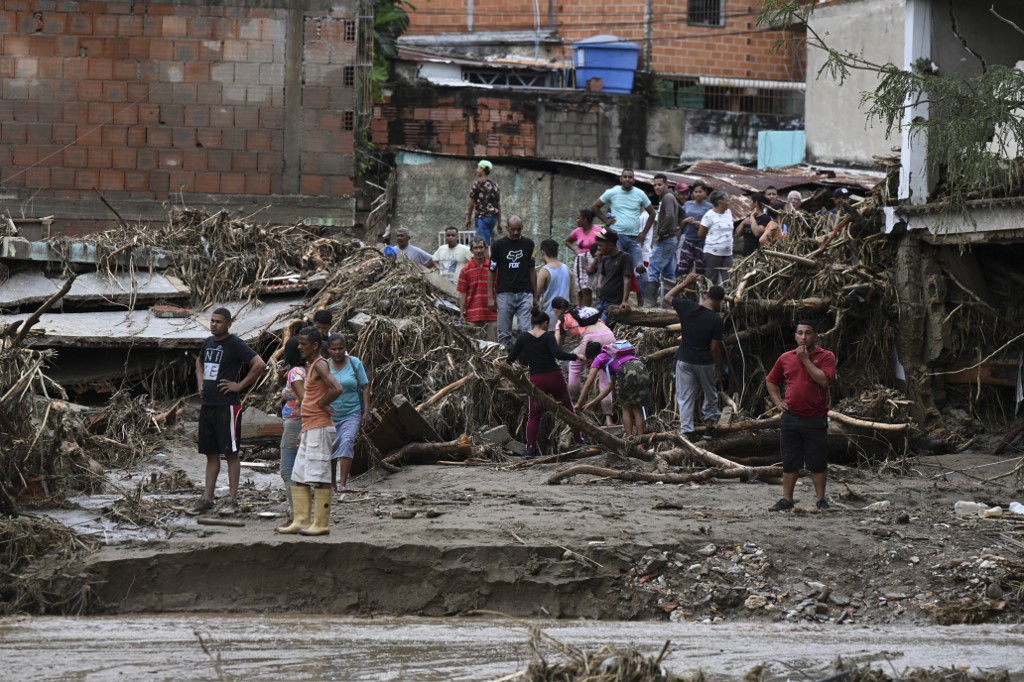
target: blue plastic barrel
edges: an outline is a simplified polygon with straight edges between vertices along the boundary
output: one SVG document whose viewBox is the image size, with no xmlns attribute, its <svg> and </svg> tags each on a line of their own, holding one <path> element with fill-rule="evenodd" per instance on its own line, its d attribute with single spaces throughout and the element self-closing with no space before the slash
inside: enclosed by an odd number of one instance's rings
<svg viewBox="0 0 1024 682">
<path fill-rule="evenodd" d="M 587 81 L 595 77 L 601 78 L 603 83 L 603 91 L 615 93 L 628 93 L 632 91 L 633 80 L 638 64 L 640 46 L 611 35 L 599 35 L 579 41 L 573 44 L 577 89 L 585 89 Z"/>
</svg>

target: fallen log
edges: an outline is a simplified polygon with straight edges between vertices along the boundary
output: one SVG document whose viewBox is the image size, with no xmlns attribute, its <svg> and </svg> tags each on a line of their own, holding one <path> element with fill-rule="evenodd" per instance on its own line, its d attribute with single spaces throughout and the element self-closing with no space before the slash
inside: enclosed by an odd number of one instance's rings
<svg viewBox="0 0 1024 682">
<path fill-rule="evenodd" d="M 671 309 L 639 308 L 632 307 L 624 309 L 620 306 L 610 306 L 606 311 L 608 320 L 612 322 L 635 326 L 654 327 L 666 327 L 680 321 L 676 312 Z"/>
<path fill-rule="evenodd" d="M 459 454 L 469 457 L 473 454 L 473 447 L 464 435 L 458 439 L 448 442 L 418 443 L 409 443 L 387 455 L 382 461 L 383 465 L 398 466 L 414 458 L 420 463 L 434 463 L 444 456 Z"/>
<path fill-rule="evenodd" d="M 637 448 L 636 443 L 629 443 L 610 434 L 596 424 L 582 416 L 568 410 L 550 396 L 534 387 L 525 376 L 520 374 L 503 360 L 499 360 L 494 365 L 502 376 L 522 393 L 537 401 L 547 410 L 574 429 L 583 433 L 595 442 L 604 446 L 614 453 L 649 461 L 653 459 L 653 455 Z"/>
<path fill-rule="evenodd" d="M 871 421 L 855 418 L 833 410 L 828 411 L 829 419 L 834 419 L 848 425 L 861 428 L 885 431 L 904 431 L 908 429 L 910 425 L 909 423 L 890 423 Z"/>
<path fill-rule="evenodd" d="M 594 447 L 590 447 L 574 451 L 527 459 L 516 464 L 513 468 L 517 469 L 522 468 L 528 468 L 533 466 L 542 464 L 566 462 L 581 459 L 598 455 L 602 452 L 599 448 Z"/>
<path fill-rule="evenodd" d="M 778 331 L 780 326 L 778 321 L 774 320 L 758 326 L 745 329 L 726 337 L 725 342 L 726 347 L 730 347 L 740 343 L 745 343 L 755 337 L 765 336 Z M 641 358 L 645 363 L 672 357 L 676 354 L 678 347 L 674 345 L 651 353 Z M 671 329 L 680 325 L 670 325 L 665 329 Z"/>
<path fill-rule="evenodd" d="M 245 522 L 237 519 L 229 519 L 205 516 L 201 516 L 196 519 L 197 524 L 214 526 L 235 527 L 245 527 Z"/>
<path fill-rule="evenodd" d="M 702 482 L 716 478 L 750 480 L 760 477 L 781 475 L 782 471 L 781 467 L 760 467 L 752 468 L 744 467 L 724 469 L 720 468 L 710 468 L 691 473 L 662 473 L 626 471 L 588 465 L 576 465 L 558 472 L 548 478 L 547 484 L 554 485 L 577 475 L 590 475 L 632 482 L 642 482 L 680 484 Z"/>
<path fill-rule="evenodd" d="M 468 375 L 453 382 L 439 390 L 415 409 L 419 412 L 422 412 L 435 404 L 439 401 L 446 395 L 468 382 L 472 377 L 472 375 Z"/>
<path fill-rule="evenodd" d="M 797 255 L 788 253 L 765 249 L 761 249 L 762 253 L 768 256 L 773 257 L 792 262 L 808 267 L 818 267 L 819 263 L 812 259 Z"/>
<path fill-rule="evenodd" d="M 672 438 L 668 439 L 677 445 L 677 449 L 656 453 L 659 458 L 671 464 L 677 464 L 687 459 L 698 461 L 714 468 L 731 469 L 744 468 L 734 462 L 723 457 L 716 453 L 696 445 L 680 434 L 671 434 Z"/>
<path fill-rule="evenodd" d="M 907 431 L 884 431 L 863 429 L 850 426 L 836 420 L 830 420 L 827 438 L 826 452 L 830 459 L 842 460 L 850 458 L 868 456 L 874 458 L 883 458 L 894 455 L 900 455 L 906 452 L 909 444 Z M 707 441 L 709 448 L 722 457 L 754 457 L 773 455 L 779 452 L 780 433 L 778 429 L 761 429 L 733 432 Z"/>
<path fill-rule="evenodd" d="M 764 314 L 779 314 L 787 311 L 802 310 L 813 312 L 820 312 L 826 310 L 830 304 L 830 299 L 819 297 L 807 297 L 809 298 L 779 301 L 756 299 L 732 299 L 730 302 L 733 307 L 752 311 Z"/>
</svg>

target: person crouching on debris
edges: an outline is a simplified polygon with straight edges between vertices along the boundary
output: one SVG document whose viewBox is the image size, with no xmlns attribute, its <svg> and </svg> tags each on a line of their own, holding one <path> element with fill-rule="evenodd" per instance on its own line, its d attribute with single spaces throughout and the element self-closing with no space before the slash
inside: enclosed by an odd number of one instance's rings
<svg viewBox="0 0 1024 682">
<path fill-rule="evenodd" d="M 793 494 L 800 468 L 806 467 L 810 472 L 817 498 L 816 507 L 823 512 L 830 508 L 825 498 L 827 468 L 826 456 L 829 402 L 828 389 L 835 377 L 836 359 L 833 353 L 816 346 L 817 334 L 815 324 L 810 320 L 798 320 L 795 335 L 797 348 L 782 354 L 766 377 L 767 392 L 776 406 L 782 411 L 780 433 L 780 452 L 783 463 L 783 496 L 768 511 L 782 511 L 794 508 Z M 781 394 L 780 386 L 785 382 L 785 397 Z"/>
<path fill-rule="evenodd" d="M 299 350 L 306 364 L 306 376 L 300 409 L 301 421 L 301 437 L 292 472 L 292 521 L 289 525 L 277 528 L 277 532 L 286 534 L 325 535 L 329 533 L 329 517 L 332 493 L 330 487 L 332 446 L 336 432 L 333 424 L 331 402 L 341 394 L 342 389 L 330 371 L 328 362 L 321 356 L 322 338 L 319 331 L 313 327 L 305 327 L 298 334 Z M 312 498 L 314 520 L 310 525 L 310 509 Z"/>
<path fill-rule="evenodd" d="M 587 306 L 572 307 L 565 298 L 555 298 L 552 304 L 559 318 L 555 331 L 556 342 L 561 346 L 564 333 L 580 337 L 580 342 L 572 352 L 578 355 L 584 355 L 588 342 L 595 341 L 604 344 L 615 342 L 614 335 L 610 328 L 600 320 L 600 313 L 594 308 Z M 583 375 L 586 363 L 579 360 L 569 361 L 568 374 L 568 388 L 570 397 L 574 402 L 578 400 L 581 392 Z M 614 409 L 613 396 L 610 392 L 601 403 L 601 410 L 604 415 L 606 427 L 614 424 L 612 416 Z M 602 391 L 610 382 L 604 373 L 599 373 L 599 387 Z"/>
<path fill-rule="evenodd" d="M 198 427 L 198 450 L 207 457 L 204 494 L 191 512 L 198 514 L 213 509 L 216 483 L 220 470 L 220 458 L 222 453 L 228 463 L 229 497 L 219 512 L 229 514 L 238 512 L 237 497 L 240 469 L 238 436 L 240 432 L 242 407 L 240 393 L 253 384 L 266 367 L 266 363 L 257 353 L 238 337 L 229 332 L 232 322 L 231 312 L 224 308 L 218 308 L 211 313 L 210 322 L 211 336 L 206 339 L 196 361 L 196 376 L 203 397 Z M 238 378 L 244 365 L 249 369 L 242 378 Z"/>
<path fill-rule="evenodd" d="M 511 365 L 518 359 L 528 365 L 531 383 L 538 389 L 551 396 L 572 412 L 573 407 L 565 380 L 556 360 L 583 360 L 582 356 L 566 352 L 558 347 L 553 334 L 548 331 L 550 319 L 546 312 L 534 305 L 531 312 L 532 328 L 519 334 L 506 360 Z M 546 409 L 539 403 L 531 398 L 529 402 L 529 413 L 526 436 L 526 457 L 534 457 L 538 455 L 537 444 L 540 421 Z M 574 435 L 574 442 L 578 444 L 583 442 L 583 435 L 577 431 Z"/>
<path fill-rule="evenodd" d="M 643 436 L 645 431 L 645 410 L 653 405 L 649 374 L 646 366 L 635 354 L 635 348 L 627 341 L 617 341 L 603 345 L 597 342 L 587 343 L 585 358 L 591 363 L 591 373 L 581 392 L 580 402 L 586 399 L 592 387 L 597 374 L 603 372 L 608 376 L 609 384 L 594 398 L 582 406 L 582 410 L 593 410 L 605 396 L 615 390 L 616 399 L 622 407 L 621 418 L 626 438 Z"/>
<path fill-rule="evenodd" d="M 354 456 L 354 447 L 360 428 L 368 422 L 370 393 L 369 384 L 363 364 L 357 357 L 349 355 L 345 338 L 341 333 L 333 333 L 328 338 L 328 352 L 330 359 L 330 371 L 341 387 L 341 394 L 331 404 L 336 432 L 332 447 L 331 476 L 332 487 L 335 492 L 345 492 Z M 340 460 L 340 475 L 336 478 L 337 465 Z"/>
</svg>

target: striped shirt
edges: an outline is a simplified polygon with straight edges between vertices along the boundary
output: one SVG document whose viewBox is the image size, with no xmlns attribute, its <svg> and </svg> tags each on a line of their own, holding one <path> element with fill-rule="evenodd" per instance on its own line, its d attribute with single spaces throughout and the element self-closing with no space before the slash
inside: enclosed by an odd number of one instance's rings
<svg viewBox="0 0 1024 682">
<path fill-rule="evenodd" d="M 457 292 L 466 294 L 465 321 L 473 323 L 496 322 L 498 313 L 489 309 L 488 302 L 488 278 L 490 267 L 490 259 L 485 259 L 483 263 L 478 265 L 475 260 L 471 260 L 460 272 L 457 285 Z"/>
</svg>

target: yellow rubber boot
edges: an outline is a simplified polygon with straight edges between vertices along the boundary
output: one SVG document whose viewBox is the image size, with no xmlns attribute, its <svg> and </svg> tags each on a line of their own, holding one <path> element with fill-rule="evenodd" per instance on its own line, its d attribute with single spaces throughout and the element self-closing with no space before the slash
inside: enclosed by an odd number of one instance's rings
<svg viewBox="0 0 1024 682">
<path fill-rule="evenodd" d="M 284 534 L 296 534 L 309 525 L 310 519 L 311 491 L 309 487 L 305 485 L 294 485 L 290 486 L 291 500 L 292 523 L 287 526 L 277 527 L 276 532 Z"/>
<path fill-rule="evenodd" d="M 329 488 L 315 488 L 313 491 L 313 507 L 314 521 L 308 528 L 299 530 L 300 534 L 308 536 L 317 536 L 329 534 L 330 512 L 333 491 Z"/>
</svg>

